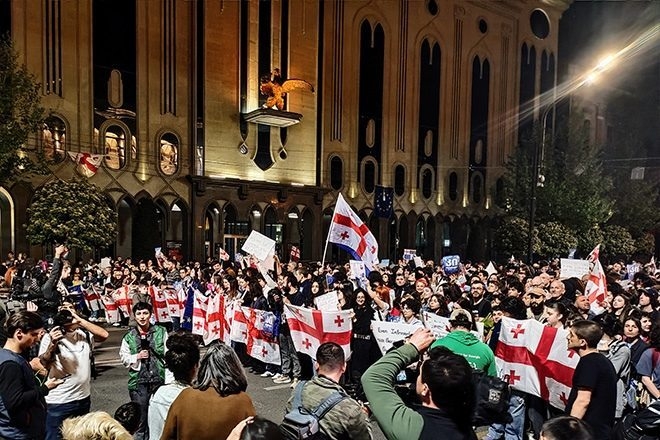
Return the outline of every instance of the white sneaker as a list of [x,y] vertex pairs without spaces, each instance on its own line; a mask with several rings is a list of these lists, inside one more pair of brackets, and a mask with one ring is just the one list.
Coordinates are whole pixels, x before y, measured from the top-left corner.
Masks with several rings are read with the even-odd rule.
[[274,373],[270,371],[266,371],[259,376],[261,377],[265,377],[263,378],[272,377],[274,376]]
[[288,384],[292,381],[290,377],[286,376],[283,376],[279,378],[272,381],[275,383],[278,384]]
[[281,378],[282,377],[284,376],[280,373],[276,373],[272,378],[273,382],[274,381]]

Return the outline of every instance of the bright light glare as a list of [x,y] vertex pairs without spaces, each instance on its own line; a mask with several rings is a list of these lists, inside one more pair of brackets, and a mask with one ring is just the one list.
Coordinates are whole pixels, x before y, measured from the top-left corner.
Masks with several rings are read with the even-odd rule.
[[608,55],[604,57],[599,61],[595,67],[595,70],[602,71],[609,68],[611,63],[616,59],[616,55],[614,54],[608,54]]
[[584,78],[584,83],[589,85],[593,84],[597,82],[599,76],[599,72],[594,71],[586,75],[585,80]]

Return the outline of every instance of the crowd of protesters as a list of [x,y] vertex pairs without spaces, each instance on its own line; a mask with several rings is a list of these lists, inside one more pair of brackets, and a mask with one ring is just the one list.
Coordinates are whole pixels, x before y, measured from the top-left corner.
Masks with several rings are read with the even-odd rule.
[[[632,275],[623,261],[607,266],[607,295],[595,308],[585,293],[586,278],[562,278],[558,261],[542,261],[531,266],[513,262],[486,271],[486,265],[463,262],[459,271],[447,275],[440,264],[428,260],[419,267],[412,259],[371,271],[367,277],[351,274],[350,265],[289,262],[276,262],[266,276],[247,258],[239,263],[216,260],[185,263],[163,257],[139,261],[118,257],[104,265],[94,261],[68,262],[65,246],[57,246],[52,261],[33,262],[21,255],[9,255],[2,268],[7,298],[0,312],[4,323],[10,315],[29,318],[30,324],[5,326],[2,343],[19,354],[44,385],[35,388],[35,403],[69,379],[68,375],[79,376],[74,394],[89,411],[88,375],[66,370],[66,359],[54,351],[68,334],[80,334],[69,342],[83,346],[107,338],[107,332],[97,324],[104,321],[103,311],[87,309],[75,286],[107,292],[131,285],[132,303],[129,314],[115,324],[130,327],[122,342],[121,359],[129,370],[129,392],[140,413],[138,427],[129,431],[135,438],[204,438],[204,432],[213,432],[214,438],[241,435],[230,431],[243,419],[241,433],[257,422],[267,431],[267,421],[257,418],[250,397],[246,394],[247,380],[243,368],[295,389],[299,382],[324,370],[309,357],[296,352],[285,319],[281,319],[279,337],[282,365],[265,364],[247,356],[244,345],[213,343],[201,360],[198,348],[176,319],[165,328],[155,324],[148,287],[173,288],[192,285],[205,294],[220,295],[243,306],[269,311],[281,318],[286,304],[313,307],[315,297],[335,290],[341,310],[352,310],[351,360],[336,360],[335,370],[341,374],[328,380],[334,388],[347,389],[357,408],[371,407],[375,418],[388,438],[431,438],[439,429],[454,433],[446,438],[472,438],[467,406],[462,413],[454,411],[458,389],[466,390],[472,368],[498,375],[493,360],[501,316],[538,320],[548,326],[569,329],[568,348],[574,349],[586,363],[589,354],[599,353],[609,360],[616,384],[615,403],[611,416],[593,421],[598,402],[583,403],[584,393],[599,395],[592,381],[577,376],[566,416],[539,398],[523,393],[512,393],[510,410],[515,420],[506,426],[490,426],[487,439],[555,438],[563,438],[554,432],[595,432],[599,438],[607,438],[614,423],[660,398],[660,333],[658,289],[660,272],[652,265],[638,265]],[[422,311],[450,318],[452,333],[436,342],[428,334],[413,336],[404,345],[383,357],[370,328],[373,319],[422,325]],[[388,411],[397,409],[382,387],[384,375],[399,371],[426,349],[430,360],[422,363],[415,393],[422,409],[396,422]],[[61,414],[60,399],[46,403],[54,418],[31,429],[46,429],[50,438],[62,438],[62,432],[74,432],[70,420],[61,431],[62,418],[82,415],[81,411]],[[0,416],[0,438],[16,417],[9,407],[7,421]],[[479,341],[471,332],[478,321],[484,325],[483,341]],[[430,367],[434,365],[456,374],[452,381]],[[334,427],[329,431],[351,433],[352,426]],[[0,371],[13,359],[11,354],[0,359]],[[8,388],[0,378],[0,397],[5,400]],[[470,358],[478,348],[481,365]]]

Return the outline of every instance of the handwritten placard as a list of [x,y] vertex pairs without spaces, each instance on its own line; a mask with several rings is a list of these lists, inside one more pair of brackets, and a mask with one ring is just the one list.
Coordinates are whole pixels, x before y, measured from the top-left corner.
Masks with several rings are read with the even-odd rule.
[[331,291],[325,294],[320,295],[314,298],[314,302],[318,310],[325,311],[339,311],[338,302],[339,302],[337,292],[335,291]]
[[241,249],[245,252],[253,255],[261,261],[265,260],[274,250],[275,246],[275,241],[268,237],[258,232],[253,230],[248,237]]
[[392,347],[394,343],[402,340],[411,335],[418,328],[423,326],[421,324],[415,325],[410,324],[381,321],[372,321],[372,332],[382,353],[384,354]]
[[573,277],[580,278],[586,274],[590,273],[590,265],[588,260],[574,259],[566,259],[562,258],[560,261],[561,269],[560,273],[562,279],[573,278]]

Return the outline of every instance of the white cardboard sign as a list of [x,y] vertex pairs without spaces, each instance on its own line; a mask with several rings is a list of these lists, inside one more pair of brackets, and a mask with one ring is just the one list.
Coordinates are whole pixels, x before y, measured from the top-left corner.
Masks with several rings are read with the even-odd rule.
[[572,259],[566,259],[562,258],[560,261],[561,269],[561,279],[565,279],[575,277],[580,279],[586,274],[590,274],[590,264],[588,260]]
[[253,230],[245,242],[241,249],[245,252],[253,255],[263,262],[270,254],[273,253],[275,246],[275,241],[264,235],[258,232]]

